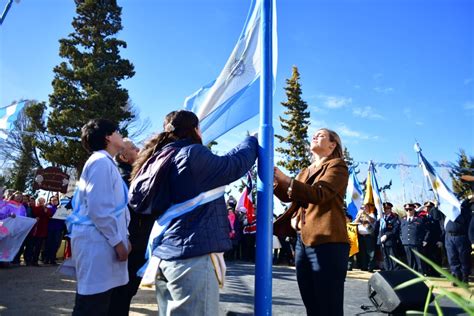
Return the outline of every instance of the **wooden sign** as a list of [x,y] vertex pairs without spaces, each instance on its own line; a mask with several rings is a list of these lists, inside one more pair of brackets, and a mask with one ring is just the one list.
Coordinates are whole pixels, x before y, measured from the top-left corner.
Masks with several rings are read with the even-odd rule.
[[48,191],[67,193],[67,190],[69,182],[69,176],[60,169],[56,167],[49,167],[44,169],[39,169],[36,174],[33,185],[34,190],[42,189]]

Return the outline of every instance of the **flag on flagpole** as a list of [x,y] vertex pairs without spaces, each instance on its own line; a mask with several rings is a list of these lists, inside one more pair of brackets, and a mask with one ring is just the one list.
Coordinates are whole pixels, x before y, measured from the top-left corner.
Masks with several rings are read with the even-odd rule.
[[350,172],[348,185],[346,194],[347,212],[351,215],[354,220],[359,210],[362,205],[362,198],[363,192],[361,188],[355,172],[354,168],[351,167],[349,171]]
[[22,101],[16,102],[12,104],[2,108],[0,108],[0,138],[6,139],[8,136],[8,132],[13,128],[13,124],[17,118],[19,114],[27,102],[26,99]]
[[414,148],[418,155],[424,175],[427,179],[439,204],[438,209],[445,215],[448,220],[454,221],[459,216],[461,212],[461,208],[459,200],[455,196],[436,172],[435,170],[422,154],[421,149],[418,143],[415,143]]
[[252,197],[252,191],[253,187],[252,180],[250,172],[247,175],[247,181],[246,185],[238,202],[236,208],[236,210],[241,212],[245,212],[247,217],[247,222],[250,224],[254,222],[255,218],[255,208]]
[[364,200],[364,204],[371,204],[375,206],[376,212],[376,216],[379,218],[383,218],[383,205],[382,200],[378,186],[377,180],[375,176],[376,171],[374,165],[371,160],[369,163],[368,175],[366,185],[366,192]]
[[[261,32],[260,28],[261,12],[261,0],[252,0],[250,10],[242,32],[226,64],[217,79],[201,88],[185,99],[184,104],[185,109],[192,111],[199,117],[203,141],[206,144],[214,140],[236,126],[258,114],[259,110],[259,80],[261,73]],[[276,15],[275,0],[273,0],[273,79],[275,81],[277,60]]]

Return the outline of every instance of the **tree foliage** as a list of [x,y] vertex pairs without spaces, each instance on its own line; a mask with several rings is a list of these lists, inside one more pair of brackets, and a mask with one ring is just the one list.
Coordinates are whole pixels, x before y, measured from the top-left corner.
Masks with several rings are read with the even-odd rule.
[[41,162],[35,145],[44,131],[44,121],[43,114],[46,107],[45,103],[32,102],[27,103],[15,121],[12,130],[9,132],[8,137],[2,144],[0,148],[0,157],[5,161],[2,167],[9,170],[3,174],[5,184],[10,188],[21,191],[27,191],[32,189],[31,185],[37,168],[41,168]]
[[474,157],[472,156],[468,157],[464,149],[460,149],[460,151],[458,155],[457,166],[454,167],[451,172],[452,184],[454,193],[460,198],[466,198],[473,193],[472,189],[469,183],[461,181],[461,176],[466,174],[472,175],[474,168]]
[[283,112],[287,118],[279,117],[282,129],[287,132],[287,136],[275,135],[281,144],[285,144],[286,146],[277,147],[275,150],[283,155],[284,160],[277,162],[277,165],[282,166],[289,171],[292,175],[296,175],[302,169],[312,164],[309,150],[308,131],[310,113],[309,113],[307,104],[301,97],[302,93],[300,81],[300,75],[296,66],[293,66],[291,78],[286,80],[287,85],[285,89],[288,100],[280,104],[287,109]]
[[56,135],[51,140],[39,143],[44,158],[53,163],[68,167],[72,167],[80,171],[88,155],[81,146],[80,139],[81,127],[91,119],[100,118],[107,118],[120,124],[121,132],[126,135],[128,126],[134,118],[133,112],[130,108],[128,91],[121,86],[120,81],[134,76],[134,66],[127,60],[120,57],[120,48],[126,48],[126,42],[113,37],[122,29],[121,20],[121,8],[117,4],[116,0],[87,0],[85,1],[76,1],[76,15],[72,23],[75,31],[66,38],[60,40],[59,56],[66,59],[54,68],[53,92],[49,97],[49,104],[51,108],[47,123],[47,130],[50,135]]

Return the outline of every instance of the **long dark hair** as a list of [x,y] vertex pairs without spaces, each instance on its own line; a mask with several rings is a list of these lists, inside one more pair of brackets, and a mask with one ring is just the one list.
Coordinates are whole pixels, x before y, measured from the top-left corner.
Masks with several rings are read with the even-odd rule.
[[184,110],[174,111],[166,115],[163,124],[163,129],[164,131],[154,136],[145,143],[144,147],[140,152],[133,166],[133,170],[130,178],[133,179],[145,162],[155,153],[161,150],[166,145],[175,141],[183,139],[190,139],[192,143],[202,144],[202,140],[197,131],[199,124],[199,120],[196,115],[192,112]]

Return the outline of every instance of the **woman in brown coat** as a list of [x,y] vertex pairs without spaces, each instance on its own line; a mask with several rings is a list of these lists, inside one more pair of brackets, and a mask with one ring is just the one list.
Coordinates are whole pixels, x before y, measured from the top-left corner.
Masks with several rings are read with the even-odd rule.
[[339,137],[335,132],[328,129],[320,129],[313,136],[311,146],[314,162],[294,179],[287,176],[275,167],[274,178],[275,185],[274,193],[282,202],[293,202],[288,210],[274,223],[274,234],[281,236],[293,232],[289,225],[296,231],[297,239],[295,260],[298,285],[308,315],[343,315],[344,282],[346,276],[349,248],[344,207],[344,197],[348,181],[348,169],[343,159],[342,145]]

